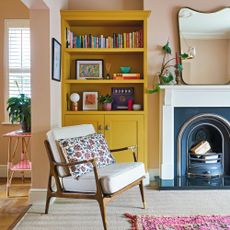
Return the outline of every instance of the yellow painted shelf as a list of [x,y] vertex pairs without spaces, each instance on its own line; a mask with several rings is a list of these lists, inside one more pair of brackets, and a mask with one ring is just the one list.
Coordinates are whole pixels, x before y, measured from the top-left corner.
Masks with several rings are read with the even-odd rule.
[[63,80],[65,81],[62,83],[68,84],[120,84],[120,83],[124,84],[128,84],[135,83],[143,84],[146,82],[142,79],[138,80]]
[[65,111],[64,114],[67,115],[119,115],[117,114],[122,115],[143,115],[144,113],[144,111],[133,111],[133,110],[131,111],[127,110],[105,111],[101,111],[95,110],[97,111]]
[[[123,146],[137,145],[138,149],[138,161],[144,162],[146,166],[148,162],[147,155],[147,116],[148,104],[147,85],[148,81],[147,64],[147,19],[151,11],[136,10],[118,11],[82,11],[69,10],[65,11],[61,11],[62,26],[61,30],[62,38],[62,126],[85,124],[92,124],[97,132],[104,134],[110,148],[119,148]],[[138,111],[120,110],[105,111],[99,110],[89,110],[70,111],[71,103],[69,96],[74,92],[78,92],[81,96],[78,109],[83,108],[84,104],[91,105],[89,104],[96,101],[90,98],[86,102],[86,96],[83,97],[83,92],[98,92],[98,96],[102,95],[111,94],[113,87],[121,88],[126,87],[132,87],[134,90],[133,103],[142,105],[142,110]],[[121,66],[130,66],[133,73],[140,73],[142,79],[123,80],[103,79],[78,80],[75,76],[77,75],[76,60],[95,60],[103,60],[103,74],[110,73],[111,77],[113,73],[118,73]],[[75,35],[85,35],[90,34],[98,37],[101,35],[105,38],[113,37],[114,34],[121,35],[127,47],[135,47],[130,44],[142,44],[143,48],[65,48],[70,40],[68,31],[70,31]],[[115,159],[119,162],[130,162],[129,154],[118,154]],[[140,31],[144,32],[139,37],[135,36],[135,32]],[[120,103],[127,99],[122,95],[119,97]]]
[[140,53],[144,52],[144,48],[65,48],[65,52],[70,53],[136,53]]

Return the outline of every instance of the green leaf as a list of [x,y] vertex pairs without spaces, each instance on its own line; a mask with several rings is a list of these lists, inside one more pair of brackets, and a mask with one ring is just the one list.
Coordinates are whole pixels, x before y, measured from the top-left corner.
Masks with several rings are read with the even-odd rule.
[[169,83],[173,80],[173,76],[171,72],[169,72],[167,76],[161,76],[161,80],[165,83]]
[[157,84],[156,85],[153,89],[149,89],[148,92],[150,94],[152,94],[160,91],[160,86],[161,85]]
[[178,63],[175,67],[179,72],[182,72],[183,68],[182,64]]
[[186,53],[181,54],[179,55],[183,60],[188,58],[190,56]]
[[162,48],[162,50],[168,54],[171,54],[171,49],[169,45],[169,42],[167,42]]

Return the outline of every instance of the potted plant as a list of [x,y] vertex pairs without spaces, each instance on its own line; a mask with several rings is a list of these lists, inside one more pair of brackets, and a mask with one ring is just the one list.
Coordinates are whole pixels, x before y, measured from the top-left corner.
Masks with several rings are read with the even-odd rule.
[[17,122],[19,122],[21,125],[22,131],[25,132],[30,132],[31,130],[31,98],[27,97],[25,94],[21,93],[16,97],[10,97],[7,102],[7,110],[9,113],[9,118],[12,123]]
[[101,104],[103,108],[103,110],[110,111],[112,108],[112,100],[113,102],[112,96],[107,94],[108,95],[102,96],[104,95],[100,95],[98,100],[99,104]]
[[[179,61],[179,57],[182,59],[187,59],[189,54],[185,53],[178,55],[178,53],[176,51],[175,57],[171,57],[171,49],[169,43],[169,41],[167,41],[167,43],[161,48],[163,52],[163,58],[161,68],[159,73],[158,74],[160,84],[179,84],[181,83],[176,81],[180,81],[180,78],[179,77],[183,69],[182,65]],[[159,91],[160,89],[160,85],[158,84],[156,84],[154,88],[147,91],[150,93],[154,93]],[[176,80],[174,76],[178,77],[177,78]]]

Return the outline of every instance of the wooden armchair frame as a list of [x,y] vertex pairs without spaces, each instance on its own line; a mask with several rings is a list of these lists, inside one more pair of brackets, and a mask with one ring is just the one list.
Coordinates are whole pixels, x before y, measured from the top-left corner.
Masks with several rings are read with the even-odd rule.
[[[107,230],[106,211],[106,205],[112,200],[120,194],[137,185],[139,185],[142,200],[143,204],[143,208],[145,208],[145,202],[143,185],[143,181],[144,177],[142,177],[120,190],[112,194],[104,194],[100,184],[98,172],[95,159],[88,160],[68,163],[64,162],[56,162],[54,159],[51,148],[49,143],[46,139],[44,142],[47,152],[50,164],[50,170],[48,180],[47,196],[46,201],[45,214],[48,214],[50,199],[53,197],[65,198],[86,199],[92,199],[97,201],[99,205],[104,228],[104,230]],[[93,170],[95,178],[96,186],[96,193],[84,192],[73,192],[65,191],[62,187],[60,183],[58,171],[57,167],[63,167],[67,168],[74,165],[88,163],[90,162],[93,166]],[[137,147],[133,146],[123,148],[110,150],[112,152],[118,152],[127,150],[131,150],[133,154],[134,161],[137,162],[136,152],[136,148]],[[54,177],[56,185],[56,191],[53,190],[51,185],[52,177]]]

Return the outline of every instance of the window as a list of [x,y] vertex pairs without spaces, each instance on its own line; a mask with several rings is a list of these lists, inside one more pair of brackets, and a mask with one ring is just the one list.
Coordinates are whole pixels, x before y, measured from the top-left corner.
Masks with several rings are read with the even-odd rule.
[[20,93],[23,93],[30,97],[31,95],[30,58],[30,33],[29,20],[19,19],[5,19],[6,44],[5,48],[6,58],[6,63],[5,67],[6,69],[5,73],[6,77],[6,98],[16,96]]

